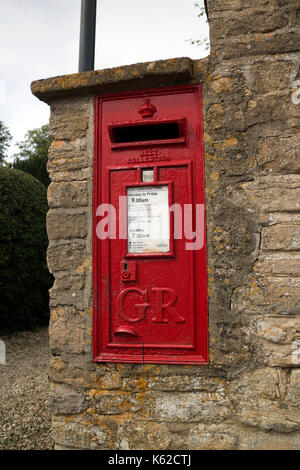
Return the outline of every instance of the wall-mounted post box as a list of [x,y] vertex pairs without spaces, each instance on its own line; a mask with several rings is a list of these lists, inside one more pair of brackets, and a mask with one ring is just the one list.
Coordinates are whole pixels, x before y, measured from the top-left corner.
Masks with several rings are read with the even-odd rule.
[[145,90],[114,95],[103,95],[96,97],[95,106],[94,225],[93,265],[94,299],[93,348],[95,361],[109,362],[159,363],[195,364],[208,362],[206,265],[204,170],[202,137],[201,86],[192,85],[177,87]]

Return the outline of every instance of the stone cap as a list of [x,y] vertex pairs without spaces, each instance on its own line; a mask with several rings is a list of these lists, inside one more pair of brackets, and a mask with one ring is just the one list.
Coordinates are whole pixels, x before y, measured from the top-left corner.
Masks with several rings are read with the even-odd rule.
[[[206,58],[198,62],[186,57],[135,64],[100,70],[71,74],[49,78],[32,82],[31,87],[32,93],[40,100],[48,103],[55,99],[75,95],[110,93],[145,88],[149,88],[159,86],[169,86],[186,83],[187,84],[193,82],[194,76],[193,68],[196,63],[205,62]],[[196,67],[197,71],[200,67]]]

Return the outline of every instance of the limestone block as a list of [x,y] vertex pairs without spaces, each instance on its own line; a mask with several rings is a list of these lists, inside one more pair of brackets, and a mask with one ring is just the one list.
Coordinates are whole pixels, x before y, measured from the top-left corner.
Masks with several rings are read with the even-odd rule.
[[235,429],[230,426],[218,425],[211,424],[210,426],[203,424],[192,425],[188,438],[187,436],[188,449],[195,450],[228,450],[235,449],[238,444],[238,434]]
[[223,38],[227,38],[244,34],[255,33],[269,33],[277,29],[280,29],[287,25],[288,19],[280,9],[271,11],[269,10],[261,10],[256,8],[254,9],[246,9],[240,12],[230,12],[228,15],[224,14],[220,17],[211,16],[210,26],[214,33],[214,40],[219,40]]
[[54,240],[61,239],[80,238],[84,238],[87,233],[88,215],[86,211],[83,213],[72,213],[65,211],[61,211],[49,210],[47,216],[47,231],[49,239]]
[[261,431],[256,428],[242,428],[239,433],[239,450],[276,450],[274,451],[283,450],[299,450],[300,446],[300,433],[296,431],[283,434],[275,431]]
[[266,169],[275,173],[293,174],[299,174],[300,170],[300,147],[299,136],[297,134],[279,138],[281,137],[268,137],[262,138],[258,141],[256,158],[258,165]]
[[[274,58],[270,58],[267,60],[261,61],[257,64],[245,67],[244,72],[249,89],[255,94],[264,94],[279,90],[288,89],[290,90],[293,76],[297,68],[297,64],[293,62],[285,60],[274,60]],[[289,139],[285,144],[289,145]],[[273,150],[277,150],[274,146]]]
[[251,410],[247,409],[242,411],[241,416],[241,422],[248,425],[252,426],[257,427],[263,430],[273,430],[278,432],[289,433],[300,429],[300,411],[282,409],[266,410]]
[[191,393],[178,393],[174,394],[162,393],[156,399],[156,404],[154,412],[154,418],[164,421],[183,422],[195,422],[199,421],[204,422],[220,422],[227,418],[230,414],[230,411],[224,398],[223,394],[215,393],[201,393],[197,392]]
[[49,148],[48,157],[47,170],[50,172],[61,170],[72,170],[84,168],[89,165],[89,155],[87,149],[87,144],[86,139],[83,138],[79,139],[79,138],[72,141],[60,140],[54,140]]
[[51,313],[49,329],[50,341],[50,349],[56,354],[64,352],[66,354],[82,354],[85,350],[86,325],[85,312],[78,311],[73,307],[59,307],[57,308],[52,308]]
[[60,305],[70,305],[75,306],[79,308],[83,308],[83,301],[85,281],[85,277],[81,275],[66,274],[57,276],[54,282],[53,287],[49,290],[50,296],[50,306],[54,307]]
[[48,190],[48,201],[50,208],[70,208],[83,207],[88,205],[88,190],[86,181],[79,181],[65,182],[53,182],[49,185]]
[[[86,390],[94,386],[96,386],[98,379],[91,368],[91,364],[88,360],[82,361],[82,364],[77,364],[73,357],[69,357],[68,359],[64,359],[60,356],[52,356],[50,360],[50,372],[51,382],[54,383],[69,385],[72,389],[79,390]],[[75,362],[74,364],[71,362]]]
[[300,367],[300,318],[277,318],[267,317],[263,320],[259,320],[257,323],[257,336],[263,340],[262,345],[265,357],[268,358],[269,364],[270,366],[281,367]]
[[285,277],[280,277],[270,276],[264,280],[265,286],[264,291],[270,307],[269,311],[273,314],[286,315],[299,315],[300,301],[300,279],[296,277],[295,278]]
[[[287,393],[285,398],[285,402],[289,405],[295,406],[299,408],[300,404],[300,369],[294,369],[291,371],[289,384],[287,386]],[[300,356],[299,358],[299,366],[300,364]],[[300,347],[300,343],[299,341],[299,345]]]
[[141,410],[142,404],[138,397],[131,393],[125,392],[113,391],[109,392],[105,391],[90,390],[88,394],[89,397],[93,398],[93,407],[98,415],[117,415],[130,412],[134,413]]
[[115,437],[116,431],[112,429],[107,425],[100,426],[97,424],[92,424],[68,421],[56,418],[53,422],[52,428],[53,438],[55,443],[62,446],[71,448],[88,449],[94,450],[99,449],[115,449]]
[[49,121],[50,129],[50,136],[56,140],[70,140],[81,139],[86,136],[88,127],[88,102],[86,98],[71,98],[73,99],[53,102],[51,108],[50,123]]
[[218,378],[200,377],[179,376],[163,377],[159,377],[151,377],[148,385],[150,390],[167,391],[173,392],[178,391],[184,392],[185,391],[205,391],[223,393],[224,391],[224,381]]
[[250,5],[250,0],[207,0],[208,11],[211,12],[234,11],[249,7]]
[[174,448],[174,444],[178,438],[178,434],[171,433],[165,423],[146,422],[137,419],[134,421],[123,420],[118,429],[118,448],[121,450],[127,450],[131,449],[138,450],[165,450],[170,448]]
[[69,387],[59,384],[51,384],[50,404],[52,413],[56,415],[62,414],[65,415],[72,414],[76,414],[80,413],[88,408],[88,402],[84,393],[74,390]]
[[284,250],[291,251],[300,250],[300,225],[294,225],[279,224],[269,227],[263,228],[262,233],[262,249],[267,250]]
[[230,394],[234,397],[238,396],[240,397],[237,404],[238,407],[248,407],[249,403],[254,404],[258,409],[262,406],[266,406],[267,400],[274,400],[277,396],[277,389],[279,382],[279,378],[276,370],[269,367],[262,367],[250,372],[243,374],[240,378],[229,385]]
[[297,51],[300,38],[300,32],[296,30],[287,30],[283,29],[275,32],[270,32],[265,34],[259,33],[247,34],[247,30],[243,35],[228,38],[224,44],[221,39],[217,43],[213,36],[212,43],[214,53],[217,54],[219,60],[226,60],[244,57],[269,55],[274,54],[280,54]]
[[297,335],[297,332],[300,331],[300,317],[296,318],[265,317],[257,322],[257,332],[258,336],[264,339],[273,343],[279,343],[283,344],[289,343],[290,345]]
[[260,256],[259,260],[255,263],[254,269],[256,273],[260,273],[276,275],[295,276],[300,276],[300,255],[294,253],[290,254],[286,253],[275,253],[270,255]]
[[85,244],[73,241],[73,240],[68,243],[60,243],[50,242],[47,253],[47,259],[49,271],[52,273],[62,271],[68,270],[72,270],[76,271],[83,264],[86,251]]
[[49,175],[52,182],[59,182],[80,181],[86,181],[91,177],[92,173],[92,169],[90,168],[83,168],[81,169],[75,170],[71,170],[67,169],[58,171],[49,171]]
[[271,175],[269,176],[263,176],[255,178],[254,181],[243,183],[231,190],[230,194],[232,201],[235,205],[243,205],[251,213],[255,213],[261,222],[268,220],[263,213],[282,212],[297,212],[300,208],[300,175]]

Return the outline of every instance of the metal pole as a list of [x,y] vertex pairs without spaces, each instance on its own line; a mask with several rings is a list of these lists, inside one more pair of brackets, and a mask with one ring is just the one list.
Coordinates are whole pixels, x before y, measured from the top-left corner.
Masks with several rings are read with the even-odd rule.
[[81,0],[81,14],[80,35],[79,58],[79,67],[78,71],[81,72],[92,70],[94,70],[95,43],[96,21],[96,14],[97,0]]

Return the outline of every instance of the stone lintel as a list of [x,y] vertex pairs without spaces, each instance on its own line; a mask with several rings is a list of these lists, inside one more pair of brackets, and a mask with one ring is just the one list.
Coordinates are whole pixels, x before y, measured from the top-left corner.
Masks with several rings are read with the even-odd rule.
[[91,71],[60,76],[34,81],[31,85],[31,90],[34,95],[42,101],[48,103],[55,99],[60,98],[77,95],[109,93],[160,86],[176,85],[186,83],[191,83],[193,79],[193,69],[194,61],[189,58],[183,57],[135,64],[100,70]]

